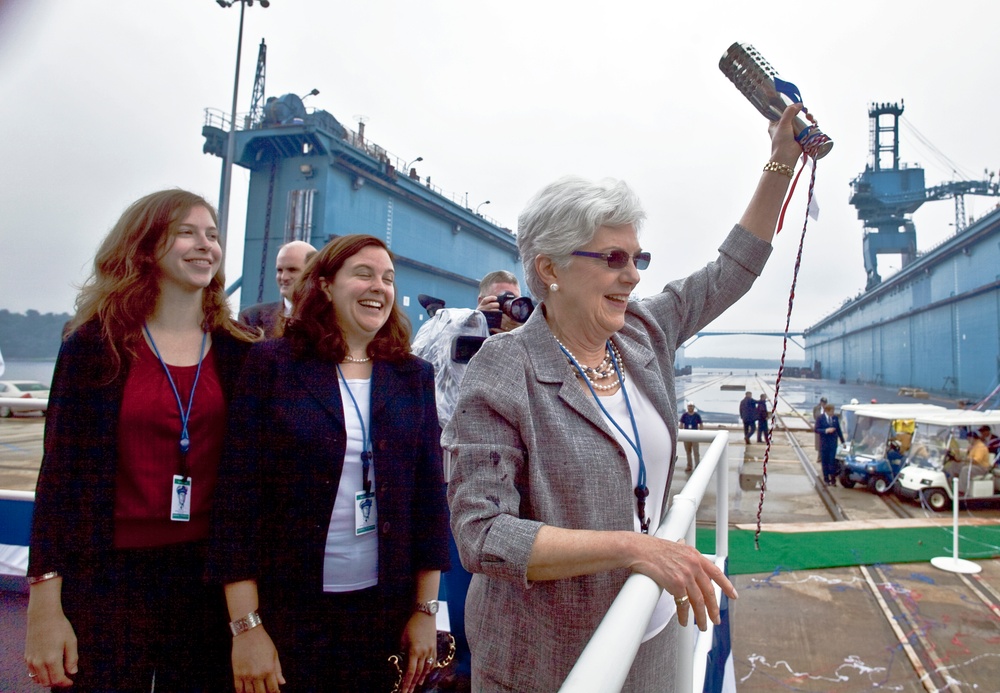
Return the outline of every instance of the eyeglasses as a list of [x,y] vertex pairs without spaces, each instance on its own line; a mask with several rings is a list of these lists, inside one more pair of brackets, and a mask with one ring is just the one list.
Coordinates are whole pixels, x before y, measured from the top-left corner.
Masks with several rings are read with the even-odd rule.
[[573,251],[570,255],[595,258],[605,260],[611,269],[621,269],[625,267],[631,259],[639,271],[648,268],[651,258],[650,252],[640,252],[630,257],[626,251],[622,250],[615,250],[608,253],[600,253],[584,251]]

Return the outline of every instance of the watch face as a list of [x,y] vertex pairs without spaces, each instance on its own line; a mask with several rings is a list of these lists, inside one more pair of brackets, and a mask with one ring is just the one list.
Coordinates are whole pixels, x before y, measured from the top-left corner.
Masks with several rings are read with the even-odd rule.
[[418,610],[425,613],[432,615],[436,615],[439,609],[439,604],[437,600],[430,600],[432,601],[425,602],[418,604]]

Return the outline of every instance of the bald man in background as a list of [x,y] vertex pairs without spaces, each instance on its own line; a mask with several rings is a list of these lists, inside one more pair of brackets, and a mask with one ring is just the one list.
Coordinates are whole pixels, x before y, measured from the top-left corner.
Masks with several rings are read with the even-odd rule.
[[280,301],[252,305],[240,312],[239,320],[246,325],[263,329],[266,338],[274,337],[280,317],[290,315],[292,307],[291,299],[293,295],[295,284],[309,259],[316,253],[316,249],[309,243],[302,241],[292,241],[279,248],[276,261],[276,280],[281,297]]

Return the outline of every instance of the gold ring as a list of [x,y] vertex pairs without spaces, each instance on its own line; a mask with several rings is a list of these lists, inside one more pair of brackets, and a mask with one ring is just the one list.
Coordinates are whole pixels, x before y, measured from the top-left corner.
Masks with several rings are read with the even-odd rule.
[[679,599],[675,599],[675,602],[678,607],[686,605],[689,601],[689,598],[686,594],[685,596]]

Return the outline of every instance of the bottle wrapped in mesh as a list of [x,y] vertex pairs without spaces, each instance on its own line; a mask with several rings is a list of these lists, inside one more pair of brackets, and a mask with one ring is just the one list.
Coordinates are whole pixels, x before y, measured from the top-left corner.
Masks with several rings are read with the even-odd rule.
[[[722,57],[719,64],[720,69],[761,114],[770,120],[777,121],[786,107],[792,103],[798,103],[802,100],[796,85],[779,78],[777,72],[751,44],[733,43]],[[797,116],[793,126],[796,137],[806,153],[815,159],[824,157],[833,148],[833,140],[819,130],[814,118],[803,109],[811,124]]]

